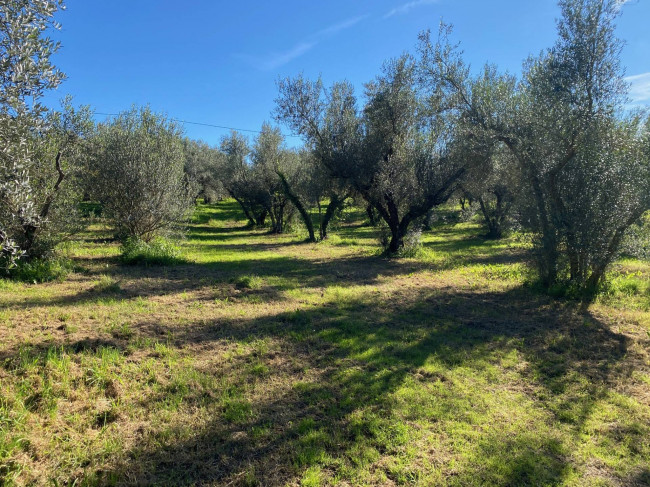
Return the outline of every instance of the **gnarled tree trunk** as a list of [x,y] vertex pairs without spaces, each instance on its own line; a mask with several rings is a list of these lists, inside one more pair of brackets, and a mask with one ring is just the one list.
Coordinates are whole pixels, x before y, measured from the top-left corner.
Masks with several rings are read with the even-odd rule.
[[330,200],[320,224],[320,236],[321,240],[327,239],[327,232],[328,226],[331,220],[334,216],[337,210],[342,207],[347,197],[347,195],[342,196],[342,197],[335,193],[330,194]]
[[279,177],[287,198],[291,201],[298,211],[308,231],[308,241],[312,242],[316,242],[316,240],[313,223],[309,213],[298,197],[292,190],[285,177],[281,172],[277,171],[278,177]]

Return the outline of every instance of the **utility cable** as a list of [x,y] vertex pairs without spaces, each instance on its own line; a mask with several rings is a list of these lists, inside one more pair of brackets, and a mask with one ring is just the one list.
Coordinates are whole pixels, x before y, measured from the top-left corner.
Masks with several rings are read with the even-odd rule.
[[[260,133],[262,132],[258,130],[236,128],[232,127],[213,124],[183,120],[180,119],[170,118],[170,120],[181,123],[185,124],[189,124],[209,127],[232,130],[241,132]],[[114,113],[93,112],[97,115],[110,116],[117,116],[120,114]],[[285,137],[289,137],[300,138],[300,135],[286,134],[281,134]]]

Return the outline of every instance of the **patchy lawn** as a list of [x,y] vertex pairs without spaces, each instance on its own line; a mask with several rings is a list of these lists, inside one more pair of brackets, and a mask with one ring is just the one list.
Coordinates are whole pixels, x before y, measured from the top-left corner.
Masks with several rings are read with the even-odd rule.
[[70,247],[77,269],[66,281],[35,285],[0,281],[0,482],[9,485],[305,485],[649,485],[650,476],[650,262],[623,260],[614,267],[609,291],[591,306],[544,296],[527,285],[527,243],[515,237],[496,242],[482,240],[477,224],[440,222],[425,238],[419,258],[388,260],[380,256],[374,228],[361,225],[361,215],[348,211],[328,242],[306,245],[295,235],[275,236],[246,228],[234,203],[200,207],[182,246],[182,263],[168,267],[123,266],[117,260],[118,248],[102,226],[93,226]]

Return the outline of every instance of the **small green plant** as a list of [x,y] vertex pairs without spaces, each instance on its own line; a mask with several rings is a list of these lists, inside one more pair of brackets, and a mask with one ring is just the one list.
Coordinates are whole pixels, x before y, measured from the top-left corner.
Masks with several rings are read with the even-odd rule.
[[130,238],[121,245],[121,261],[126,264],[133,265],[143,265],[147,266],[158,265],[174,265],[182,262],[179,248],[163,238],[158,238],[148,242],[141,240]]
[[224,412],[223,416],[225,420],[234,423],[242,423],[248,420],[253,414],[251,405],[248,401],[240,399],[228,399],[224,405]]
[[305,471],[301,480],[301,486],[306,487],[317,487],[322,485],[323,477],[322,472],[320,466],[312,466]]
[[256,290],[261,288],[262,284],[262,279],[255,275],[246,275],[236,278],[235,283],[236,287],[244,289],[249,289]]
[[69,324],[65,324],[64,329],[65,333],[70,334],[74,333],[78,331],[78,327],[74,325]]
[[95,291],[105,293],[117,293],[121,291],[120,285],[118,281],[113,277],[108,275],[102,274],[96,282],[93,288]]
[[399,257],[410,258],[417,257],[422,247],[421,241],[422,233],[421,229],[417,228],[418,229],[413,228],[409,230],[404,238],[404,244],[398,253]]
[[251,366],[250,369],[251,374],[255,376],[262,377],[268,375],[269,371],[269,369],[265,364],[261,363],[258,363]]
[[52,281],[63,281],[73,269],[72,262],[68,259],[61,256],[54,256],[49,258],[33,259],[23,261],[23,260],[18,261],[16,266],[9,271],[10,277],[16,280],[32,283],[40,283]]
[[118,323],[114,322],[108,325],[108,330],[114,338],[124,339],[130,339],[133,335],[133,331],[130,324],[128,322]]
[[641,272],[624,272],[620,273],[616,272],[609,275],[606,281],[602,284],[598,298],[600,301],[612,304],[617,302],[621,305],[624,301],[629,307],[634,302],[643,307],[650,306],[650,302],[643,304],[644,296],[650,296],[650,285],[647,281],[647,277]]

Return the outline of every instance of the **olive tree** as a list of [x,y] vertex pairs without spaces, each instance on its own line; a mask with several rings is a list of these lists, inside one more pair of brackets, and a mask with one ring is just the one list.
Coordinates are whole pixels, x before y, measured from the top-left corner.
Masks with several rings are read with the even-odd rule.
[[453,157],[450,149],[455,136],[456,119],[449,100],[442,96],[432,96],[418,89],[414,60],[408,55],[385,64],[381,77],[366,85],[366,94],[368,101],[364,110],[364,123],[365,133],[361,160],[355,178],[355,187],[376,209],[391,231],[391,239],[387,250],[392,253],[398,251],[403,245],[410,224],[424,217],[433,208],[447,201],[456,188],[459,181],[467,169],[467,161]]
[[282,167],[278,167],[276,171],[285,194],[293,206],[297,211],[308,233],[307,241],[315,243],[316,239],[315,229],[311,208],[316,205],[317,200],[322,195],[317,190],[318,186],[317,177],[320,176],[317,171],[310,151],[291,151],[287,153]]
[[122,239],[132,238],[148,241],[185,220],[192,205],[192,201],[184,171],[185,156],[183,149],[181,128],[163,115],[154,113],[149,107],[134,107],[128,111],[123,112],[106,124],[100,125],[89,162],[94,177],[93,194],[102,204],[105,212],[113,221],[117,236]]
[[87,106],[73,107],[71,96],[63,99],[61,111],[51,111],[46,115],[46,128],[32,135],[32,143],[34,144],[30,183],[32,193],[37,204],[39,224],[24,225],[20,239],[21,247],[31,256],[44,256],[58,243],[81,228],[81,222],[78,212],[78,205],[82,198],[82,175],[86,150],[94,132],[91,109]]
[[461,203],[464,210],[473,207],[477,207],[488,231],[485,237],[489,239],[499,239],[513,222],[515,204],[520,191],[521,177],[517,168],[516,162],[507,147],[500,143],[477,144],[465,139],[466,143],[462,144],[458,157],[473,158],[477,161],[464,176],[460,185]]
[[648,208],[648,161],[642,149],[644,141],[642,120],[638,117],[621,117],[627,89],[619,63],[621,43],[615,36],[615,20],[620,12],[620,2],[613,0],[562,0],[560,4],[562,15],[558,22],[558,39],[553,47],[526,62],[522,79],[509,96],[499,98],[500,104],[490,104],[491,97],[474,96],[472,85],[458,75],[462,62],[458,56],[453,64],[446,62],[425,43],[424,50],[435,78],[442,81],[464,103],[466,119],[472,122],[477,131],[485,130],[508,147],[517,162],[529,205],[522,213],[528,216],[525,222],[536,236],[536,259],[542,282],[549,286],[565,281],[583,292],[593,293],[602,281],[607,267],[617,255],[624,235]]
[[[330,224],[340,212],[343,208],[345,203],[354,193],[349,184],[343,179],[330,177],[324,167],[317,163],[311,152],[303,152],[302,157],[305,165],[312,167],[309,172],[311,178],[308,182],[308,193],[314,202],[318,212],[319,218],[319,223],[318,227],[320,240],[327,239]],[[322,202],[328,201],[324,208]]]
[[648,163],[638,148],[642,141],[639,137],[640,120],[634,117],[626,119],[619,116],[627,92],[619,62],[621,43],[615,36],[615,20],[620,10],[619,2],[608,0],[575,1],[561,1],[562,17],[558,23],[558,39],[555,46],[538,58],[528,62],[521,88],[521,104],[520,117],[524,133],[508,142],[521,163],[535,202],[534,228],[542,235],[538,261],[542,279],[549,285],[566,278],[580,289],[592,293],[600,285],[608,266],[617,255],[625,232],[648,208]]
[[[308,195],[318,206],[320,217],[319,229],[320,239],[326,239],[329,225],[338,210],[342,207],[352,190],[350,183],[350,170],[354,165],[359,152],[360,132],[361,127],[352,86],[348,82],[335,83],[330,90],[325,90],[321,80],[311,81],[299,76],[293,79],[287,78],[278,83],[279,95],[276,99],[275,117],[279,121],[285,123],[293,130],[304,137],[306,153],[302,154],[301,179],[305,188],[309,187]],[[324,214],[321,205],[323,198],[328,201]]]
[[89,125],[90,114],[88,108],[77,111],[71,108],[69,101],[65,102],[63,113],[50,113],[40,100],[47,90],[56,88],[64,78],[63,74],[52,65],[50,58],[60,45],[45,35],[48,29],[59,28],[53,17],[64,3],[57,0],[6,0],[0,7],[0,268],[8,269],[21,257],[29,258],[42,256],[52,249],[55,243],[67,232],[70,212],[64,209],[70,201],[69,190],[74,178],[70,177],[75,171],[72,166],[76,144],[84,135]]
[[233,130],[229,135],[222,138],[219,150],[224,154],[219,176],[226,191],[239,204],[251,225],[264,226],[268,212],[264,203],[265,199],[264,189],[253,173],[253,169],[249,159],[251,150],[247,138]]
[[185,157],[185,171],[188,179],[195,190],[193,193],[194,198],[202,197],[205,203],[210,203],[214,200],[221,198],[225,192],[219,176],[219,171],[223,165],[222,161],[223,155],[218,149],[213,148],[206,144],[206,143],[185,138],[183,142]]
[[[38,258],[46,256],[56,245],[79,229],[81,224],[78,212],[78,204],[81,199],[81,187],[80,180],[84,147],[94,128],[89,107],[73,108],[70,98],[65,98],[62,111],[52,111],[44,116],[43,124],[39,130],[32,130],[24,142],[29,147],[30,157],[25,167],[25,183],[22,187],[24,192],[18,195],[10,192],[5,193],[0,212],[0,220],[22,256],[26,258]],[[21,206],[20,201],[24,202],[29,197],[29,206]],[[27,218],[26,208],[31,209],[31,216]]]
[[437,92],[435,96],[421,89],[414,60],[411,56],[406,55],[384,64],[382,75],[366,85],[366,104],[360,114],[356,107],[356,99],[350,83],[337,83],[326,93],[320,81],[310,82],[299,78],[282,82],[277,103],[278,117],[304,136],[332,178],[342,180],[371,204],[390,229],[391,237],[387,250],[392,254],[404,246],[404,239],[411,224],[425,216],[432,208],[445,202],[453,192],[466,169],[465,161],[450,156],[450,143],[454,137],[456,111],[454,107],[454,99]]
[[289,199],[284,188],[281,178],[286,169],[288,154],[287,150],[283,147],[284,137],[278,128],[274,128],[265,122],[262,127],[261,131],[254,141],[251,154],[252,176],[255,186],[260,189],[257,193],[260,199],[260,203],[266,210],[271,220],[271,233],[283,233],[286,225],[285,214],[289,203]]

